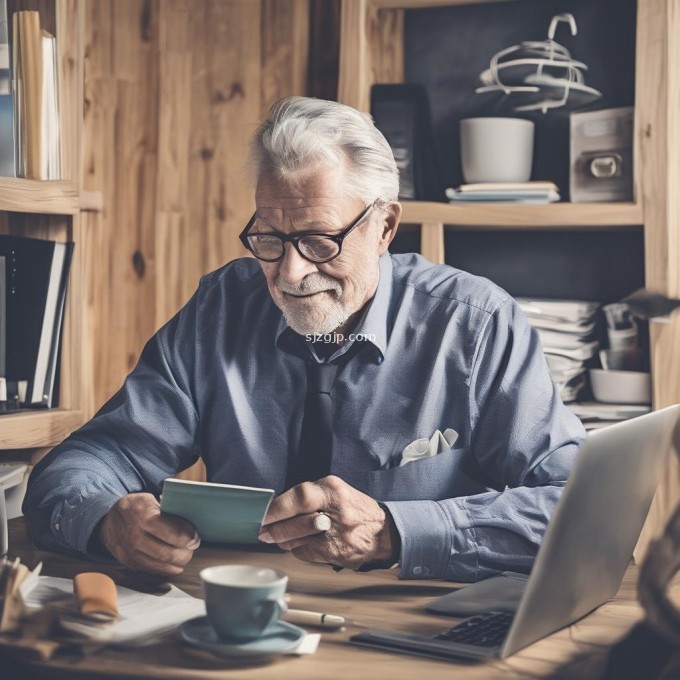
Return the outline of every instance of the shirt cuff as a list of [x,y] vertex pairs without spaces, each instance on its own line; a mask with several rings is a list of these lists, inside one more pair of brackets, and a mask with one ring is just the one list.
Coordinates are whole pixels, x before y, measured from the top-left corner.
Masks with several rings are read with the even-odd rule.
[[97,557],[101,559],[101,555],[88,551],[88,545],[93,532],[101,520],[125,493],[117,494],[111,491],[106,492],[102,491],[85,499],[80,498],[76,501],[67,500],[56,505],[52,513],[50,530],[54,538],[58,543],[78,552],[93,557]]
[[[401,538],[400,579],[429,579],[459,578],[464,574],[469,578],[471,572],[477,572],[476,559],[470,556],[477,553],[467,545],[472,538],[469,531],[470,522],[464,509],[449,501],[446,507],[435,501],[385,501],[384,505],[389,509]],[[465,561],[473,560],[475,564],[458,564],[458,557]]]

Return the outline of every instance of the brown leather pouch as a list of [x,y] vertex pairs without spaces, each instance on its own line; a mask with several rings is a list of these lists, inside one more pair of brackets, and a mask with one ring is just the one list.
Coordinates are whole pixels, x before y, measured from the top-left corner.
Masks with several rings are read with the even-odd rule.
[[113,580],[105,574],[93,572],[85,572],[75,576],[73,581],[75,594],[81,614],[94,620],[103,621],[112,621],[118,617],[118,602],[116,586]]

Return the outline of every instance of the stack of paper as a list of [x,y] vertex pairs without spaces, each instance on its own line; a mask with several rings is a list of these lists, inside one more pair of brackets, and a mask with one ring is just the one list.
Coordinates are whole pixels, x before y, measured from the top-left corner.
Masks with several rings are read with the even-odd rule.
[[30,571],[17,557],[13,562],[3,557],[0,561],[0,634],[14,631],[19,627],[24,614],[23,604],[25,596],[34,588],[38,581],[42,563],[38,564],[34,570]]
[[536,299],[518,298],[517,301],[527,317],[529,323],[535,327],[538,332],[552,378],[559,390],[563,401],[570,402],[576,399],[587,384],[587,364],[599,351],[599,343],[594,338],[595,333],[596,313],[599,307],[598,303],[585,301]]
[[625,420],[641,416],[651,411],[651,405],[639,405],[613,404],[597,402],[581,402],[569,404],[568,408],[582,421],[584,426],[587,431],[598,429]]
[[454,189],[450,188],[446,189],[447,197],[451,203],[463,202],[486,202],[507,203],[544,204],[560,200],[559,188],[553,183],[546,181],[532,181],[517,183],[486,183],[466,184]]

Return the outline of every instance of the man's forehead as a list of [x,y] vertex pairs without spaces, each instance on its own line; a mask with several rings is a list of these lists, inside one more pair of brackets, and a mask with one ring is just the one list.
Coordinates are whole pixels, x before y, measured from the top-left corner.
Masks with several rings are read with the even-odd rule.
[[273,206],[257,205],[257,215],[272,228],[281,231],[323,231],[327,230],[334,231],[343,227],[342,213],[335,206],[326,206],[325,204],[305,202],[305,205],[287,206],[280,204]]
[[326,223],[335,228],[340,228],[344,222],[362,207],[362,202],[347,195],[340,180],[341,174],[333,169],[326,169],[297,181],[282,180],[264,176],[258,183],[255,197],[258,216],[271,219],[274,226],[281,227],[289,221],[303,229],[307,223],[314,228],[320,223]]
[[256,191],[256,201],[258,206],[279,207],[292,208],[310,206],[332,206],[340,204],[346,200],[343,188],[343,168],[338,168],[322,166],[302,174],[287,178],[283,178],[269,172],[263,173],[258,180]]

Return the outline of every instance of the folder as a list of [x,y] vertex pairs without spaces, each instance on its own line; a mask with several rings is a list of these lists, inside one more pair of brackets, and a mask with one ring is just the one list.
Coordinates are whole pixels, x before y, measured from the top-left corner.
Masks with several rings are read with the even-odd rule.
[[6,311],[7,340],[6,345],[6,376],[9,381],[28,381],[26,400],[27,405],[53,406],[53,401],[61,332],[69,270],[73,247],[73,243],[61,243],[47,240],[5,235],[0,235],[0,256],[5,257],[7,270],[6,285],[7,290]]

